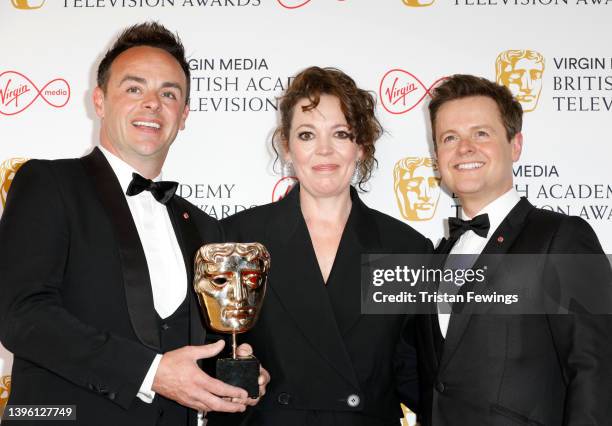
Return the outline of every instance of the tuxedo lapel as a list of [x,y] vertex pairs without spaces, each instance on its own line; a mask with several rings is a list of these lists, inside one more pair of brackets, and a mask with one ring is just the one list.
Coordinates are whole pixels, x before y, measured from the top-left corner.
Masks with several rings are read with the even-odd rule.
[[[502,255],[508,253],[513,244],[521,233],[526,219],[530,211],[535,208],[524,198],[522,198],[491,235],[485,247],[472,268],[474,270],[482,268],[486,265],[487,270],[486,275],[486,279],[488,283],[486,292],[491,291],[491,286],[494,281],[493,277],[502,259]],[[445,342],[443,356],[441,362],[441,368],[445,368],[452,357],[457,347],[463,336],[476,307],[476,303],[469,303],[464,305],[464,308],[460,314],[452,314],[450,320]],[[462,288],[461,294],[465,294],[467,288]]]
[[[269,291],[275,293],[288,315],[302,332],[304,337],[320,355],[325,360],[354,387],[360,388],[352,367],[352,363],[345,347],[316,258],[308,230],[299,206],[299,188],[297,185],[283,200],[279,201],[279,206],[267,225],[267,239],[274,244],[271,250],[273,254]],[[290,280],[277,280],[272,277],[277,274],[282,277],[294,277]]]
[[185,209],[181,207],[177,201],[177,197],[175,196],[167,203],[167,209],[177,240],[181,249],[184,260],[187,273],[187,296],[189,299],[190,321],[190,343],[196,345],[200,345],[205,343],[205,332],[201,310],[193,287],[194,265],[195,255],[202,243],[197,227]]
[[118,179],[102,153],[98,148],[94,148],[93,152],[81,159],[84,169],[91,179],[96,193],[114,229],[115,238],[118,243],[118,249],[121,261],[122,272],[128,310],[134,331],[140,341],[148,347],[159,351],[160,339],[148,268],[144,251],[133,219]]

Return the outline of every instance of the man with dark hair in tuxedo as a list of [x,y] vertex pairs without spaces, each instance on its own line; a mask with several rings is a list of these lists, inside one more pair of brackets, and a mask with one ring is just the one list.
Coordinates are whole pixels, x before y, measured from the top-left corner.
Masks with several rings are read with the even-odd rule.
[[[39,405],[44,406],[75,405],[77,419],[64,424],[103,425],[196,425],[196,411],[239,412],[258,401],[247,398],[247,392],[212,378],[198,367],[197,360],[216,356],[224,346],[223,341],[205,345],[205,332],[192,284],[194,254],[203,243],[222,240],[217,222],[174,193],[178,184],[161,180],[162,165],[179,130],[183,130],[188,111],[190,73],[180,39],[158,23],[146,23],[127,28],[102,60],[98,72],[98,84],[93,93],[94,108],[101,121],[100,145],[84,158],[47,161],[29,160],[15,176],[0,224],[0,340],[14,354],[13,385],[8,405]],[[265,385],[269,377],[263,371],[259,384]],[[242,347],[242,354],[250,353],[249,347]],[[21,425],[38,423],[33,421],[20,421]]]
[[[519,159],[523,147],[521,106],[507,88],[482,78],[468,75],[454,75],[434,89],[429,107],[433,138],[442,184],[459,198],[462,218],[449,218],[450,238],[442,240],[437,250],[448,267],[452,255],[462,255],[472,263],[461,266],[467,269],[488,264],[486,288],[463,284],[457,294],[466,296],[466,288],[477,293],[508,290],[501,284],[524,285],[522,278],[527,276],[531,286],[528,290],[539,297],[555,294],[539,294],[555,287],[562,295],[569,290],[562,280],[574,276],[584,292],[598,292],[603,305],[594,313],[590,305],[561,314],[566,306],[560,303],[554,314],[547,310],[519,312],[476,303],[454,303],[450,313],[434,306],[431,315],[416,316],[416,344],[418,351],[421,397],[419,420],[423,426],[470,425],[609,425],[611,414],[608,397],[612,394],[612,329],[609,315],[592,315],[610,313],[609,294],[610,266],[591,227],[582,219],[535,208],[524,198],[520,198],[513,185],[513,163]],[[529,259],[571,258],[577,261],[557,264],[552,268],[526,271],[522,268],[511,266],[523,254]],[[575,268],[585,256],[590,266],[597,268],[598,283],[585,278],[588,271]],[[505,310],[514,314],[499,314]]]

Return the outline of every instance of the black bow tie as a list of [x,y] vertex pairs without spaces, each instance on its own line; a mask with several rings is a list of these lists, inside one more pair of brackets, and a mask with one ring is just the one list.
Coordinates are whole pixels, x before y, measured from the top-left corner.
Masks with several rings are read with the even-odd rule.
[[469,230],[471,230],[481,237],[486,238],[487,235],[490,228],[490,222],[487,214],[481,214],[468,221],[453,217],[449,218],[449,224],[450,238],[456,240],[464,233]]
[[133,196],[145,191],[150,191],[155,199],[162,204],[166,204],[174,195],[178,186],[178,182],[168,181],[161,181],[155,182],[149,179],[147,179],[136,173],[132,173],[133,178],[128,187],[126,194],[129,196]]

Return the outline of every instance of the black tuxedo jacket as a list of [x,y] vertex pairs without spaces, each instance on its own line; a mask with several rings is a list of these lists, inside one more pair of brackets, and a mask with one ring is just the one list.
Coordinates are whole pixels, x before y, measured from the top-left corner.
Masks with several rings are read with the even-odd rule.
[[[258,322],[250,333],[238,338],[251,344],[255,354],[272,376],[266,394],[257,406],[251,409],[243,424],[274,426],[313,424],[324,425],[331,417],[336,421],[329,424],[355,425],[398,424],[402,414],[394,388],[395,377],[393,359],[404,319],[404,315],[362,315],[360,304],[360,266],[362,253],[431,253],[431,242],[410,227],[388,216],[367,207],[352,188],[352,208],[338,248],[333,267],[326,286],[323,280],[308,231],[299,204],[299,185],[278,202],[239,213],[221,222],[228,241],[262,242],[271,253],[271,269],[267,292]],[[412,402],[417,399],[416,366],[415,353],[408,348],[401,370],[405,381],[412,381]],[[211,426],[221,424],[211,415]],[[240,424],[235,416],[228,424]]]
[[[80,159],[45,161],[31,160],[21,168],[14,179],[0,225],[0,340],[14,355],[12,390],[8,404],[76,404],[77,422],[67,420],[66,425],[155,425],[160,414],[156,396],[153,404],[145,404],[135,396],[160,346],[159,326],[155,310],[145,255],[133,220],[119,183],[104,155],[96,148],[92,153]],[[188,277],[192,277],[193,261],[196,250],[204,242],[220,240],[221,236],[217,222],[183,199],[175,195],[166,206],[184,257]],[[188,287],[191,322],[190,339],[193,344],[203,344],[205,334],[190,281]]]
[[[476,304],[466,304],[461,314],[452,313],[444,342],[439,329],[437,314],[416,317],[421,403],[419,419],[423,426],[470,425],[543,425],[550,426],[573,425],[609,425],[612,413],[609,402],[612,391],[612,330],[610,317],[584,314],[556,315],[506,315],[492,314]],[[579,218],[536,209],[523,197],[492,235],[474,268],[481,262],[483,256],[500,254],[597,254],[609,283],[610,269],[596,236],[587,223]],[[487,289],[492,290],[500,281],[521,278],[522,268],[503,268],[493,262],[494,267],[487,272]],[[531,277],[532,282],[562,285],[563,264],[557,277],[551,270],[541,270],[539,276]],[[453,244],[443,239],[436,253],[448,253]]]

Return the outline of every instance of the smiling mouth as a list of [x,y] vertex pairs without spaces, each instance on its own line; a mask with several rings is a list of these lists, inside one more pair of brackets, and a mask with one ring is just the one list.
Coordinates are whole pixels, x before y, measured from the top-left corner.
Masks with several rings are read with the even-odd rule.
[[461,163],[454,166],[454,168],[461,171],[464,170],[474,170],[479,169],[484,166],[485,162],[472,162],[468,163]]
[[136,121],[132,122],[132,125],[139,128],[143,128],[150,129],[158,130],[162,127],[159,123],[147,121]]

